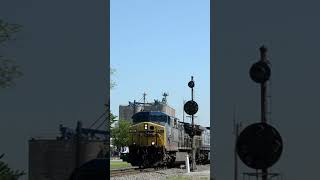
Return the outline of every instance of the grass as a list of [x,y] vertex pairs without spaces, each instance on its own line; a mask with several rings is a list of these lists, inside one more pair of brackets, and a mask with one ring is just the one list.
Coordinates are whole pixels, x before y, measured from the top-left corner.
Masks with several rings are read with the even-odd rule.
[[120,162],[116,161],[110,161],[110,165],[111,169],[115,169],[120,168],[130,167],[132,165],[130,163],[124,162],[118,161]]

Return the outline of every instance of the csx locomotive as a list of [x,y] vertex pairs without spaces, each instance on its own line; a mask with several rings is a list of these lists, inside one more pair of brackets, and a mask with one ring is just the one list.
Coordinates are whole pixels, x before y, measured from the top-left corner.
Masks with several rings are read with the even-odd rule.
[[[187,154],[191,157],[191,151],[192,139],[189,137],[192,132],[192,128],[191,124],[178,121],[178,119],[170,116],[162,112],[154,111],[142,111],[132,115],[133,124],[129,129],[129,154],[126,160],[134,166],[145,167],[170,166],[184,162]],[[209,127],[202,127],[198,125],[195,125],[195,136],[196,158],[196,163],[209,163],[210,143],[210,131]]]

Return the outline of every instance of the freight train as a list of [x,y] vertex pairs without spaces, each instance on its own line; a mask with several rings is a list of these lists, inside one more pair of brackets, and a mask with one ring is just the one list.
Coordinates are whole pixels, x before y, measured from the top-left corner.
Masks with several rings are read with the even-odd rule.
[[[192,156],[192,138],[191,140],[192,127],[190,123],[181,122],[176,118],[159,111],[142,111],[132,115],[133,123],[129,129],[129,152],[126,159],[131,165],[145,168],[148,167],[171,166],[185,162],[186,155]],[[195,134],[196,160],[197,164],[204,163],[209,163],[210,147],[210,127],[203,127],[199,125],[195,125]]]

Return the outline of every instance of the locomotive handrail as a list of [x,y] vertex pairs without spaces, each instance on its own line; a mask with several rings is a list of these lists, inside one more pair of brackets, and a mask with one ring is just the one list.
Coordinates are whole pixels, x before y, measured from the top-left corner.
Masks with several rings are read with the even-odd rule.
[[160,138],[164,136],[160,136],[162,135],[159,133],[157,133],[155,134],[159,136],[158,140],[159,139],[164,145],[164,141]]

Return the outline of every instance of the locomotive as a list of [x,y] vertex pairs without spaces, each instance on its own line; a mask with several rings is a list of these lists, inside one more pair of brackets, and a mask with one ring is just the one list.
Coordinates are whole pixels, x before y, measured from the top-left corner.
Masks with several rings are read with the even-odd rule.
[[[157,111],[142,111],[132,115],[133,123],[129,129],[129,154],[128,152],[127,160],[131,165],[145,168],[148,167],[173,166],[185,162],[185,156],[187,155],[192,156],[192,140],[190,135],[192,132],[192,127],[190,123],[180,122],[177,118],[169,116],[165,113]],[[195,133],[196,161],[198,164],[203,163],[209,163],[210,143],[210,127],[203,127],[199,125],[195,125]]]

